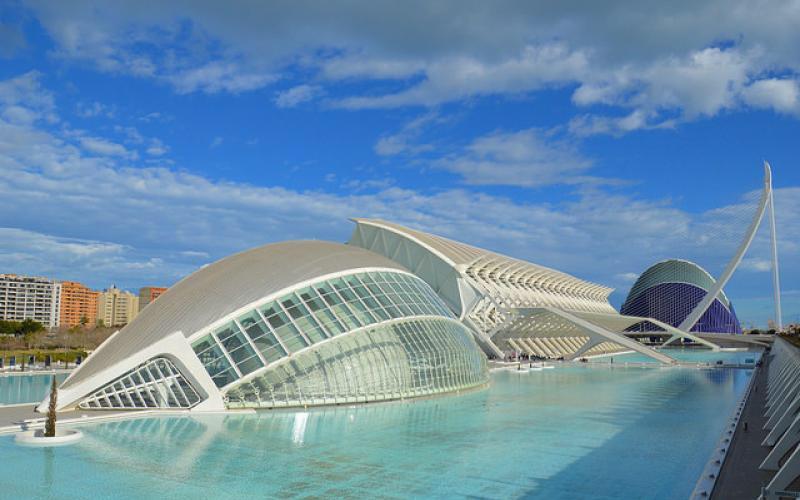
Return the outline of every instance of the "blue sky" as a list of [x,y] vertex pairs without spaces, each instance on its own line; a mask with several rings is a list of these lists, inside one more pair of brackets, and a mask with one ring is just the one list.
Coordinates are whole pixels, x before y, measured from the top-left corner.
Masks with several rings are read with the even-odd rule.
[[[239,250],[274,241],[309,238],[347,241],[354,216],[385,218],[546,265],[617,288],[611,299],[618,306],[638,273],[666,256],[691,258],[718,275],[752,211],[752,195],[761,186],[761,161],[770,160],[774,169],[786,321],[798,321],[800,313],[800,169],[795,162],[800,149],[800,51],[800,11],[785,2],[767,2],[755,12],[748,2],[502,2],[350,2],[234,3],[202,2],[31,2],[10,1],[0,5],[0,270],[80,280],[94,287],[169,284],[202,265]],[[744,322],[764,325],[771,314],[768,248],[762,232],[727,290]]]

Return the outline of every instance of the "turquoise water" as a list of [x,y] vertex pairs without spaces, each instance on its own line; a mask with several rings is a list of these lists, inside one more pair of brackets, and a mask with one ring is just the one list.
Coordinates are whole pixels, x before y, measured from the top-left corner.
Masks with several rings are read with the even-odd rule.
[[17,447],[10,436],[0,436],[0,456],[9,457],[0,469],[0,490],[9,498],[255,498],[297,496],[328,497],[456,497],[576,499],[686,498],[691,492],[749,378],[751,370],[725,369],[609,367],[577,365],[521,374],[509,371],[493,373],[490,388],[459,395],[412,401],[303,411],[276,411],[245,415],[146,418],[83,425],[85,440],[68,447],[44,449]]
[[[727,364],[741,364],[754,363],[760,358],[760,351],[721,351],[715,352],[709,349],[693,348],[665,348],[660,351],[682,362],[701,363],[707,363],[713,365],[720,360]],[[634,362],[639,363],[659,363],[658,361],[642,354],[636,353],[625,354],[594,358],[588,360],[593,363],[601,363],[610,364],[613,357],[614,363]]]
[[[51,382],[52,374],[39,374],[37,375],[0,375],[0,406],[5,405],[12,404],[41,402],[48,392]],[[68,374],[64,373],[58,373],[55,377],[59,383],[65,379]]]

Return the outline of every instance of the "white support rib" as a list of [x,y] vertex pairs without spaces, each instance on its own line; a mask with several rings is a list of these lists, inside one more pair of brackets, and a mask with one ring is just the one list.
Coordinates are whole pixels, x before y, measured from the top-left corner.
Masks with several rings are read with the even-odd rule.
[[569,359],[575,359],[580,357],[588,351],[604,342],[604,339],[590,336],[580,348],[576,351],[570,355]]
[[[649,348],[632,339],[620,334],[612,332],[566,311],[553,308],[542,308],[574,324],[579,327],[588,334],[595,339],[602,339],[597,344],[608,341],[618,344],[667,364],[675,364],[676,360],[662,353]],[[569,359],[573,359],[581,355],[585,351],[583,348],[569,356]]]
[[[795,397],[779,417],[762,443],[762,446],[773,446],[783,435],[796,417],[796,414],[800,408],[800,397]],[[765,429],[770,429],[769,425],[765,425]]]
[[[788,429],[773,448],[759,467],[762,470],[777,470],[781,467],[779,463],[780,459],[794,446],[795,446],[800,438],[800,416],[795,417]],[[788,466],[788,462],[782,467]]]
[[800,366],[791,372],[790,376],[786,379],[786,383],[782,386],[780,390],[775,393],[771,403],[764,414],[767,417],[772,417],[777,412],[781,411],[780,408],[787,396],[791,395],[793,388],[796,387],[794,381],[797,380],[797,374],[800,373]]
[[792,383],[789,389],[781,399],[779,403],[768,409],[765,414],[769,419],[763,428],[768,429],[773,428],[776,420],[781,416],[793,399],[795,399],[798,394],[798,390],[800,390],[800,380]]
[[746,233],[744,238],[737,251],[714,286],[710,289],[704,297],[677,328],[688,333],[715,300],[734,272],[738,267],[743,257],[753,240],[756,232],[762,221],[764,216],[766,207],[770,199],[772,191],[771,172],[769,164],[765,163],[764,167],[765,171],[764,188],[756,213]]

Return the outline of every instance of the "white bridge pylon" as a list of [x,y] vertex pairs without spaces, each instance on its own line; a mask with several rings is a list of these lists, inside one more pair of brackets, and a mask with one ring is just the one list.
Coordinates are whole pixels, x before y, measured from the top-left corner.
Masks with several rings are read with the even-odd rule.
[[740,264],[751,244],[768,208],[770,212],[770,229],[772,253],[772,270],[776,321],[776,325],[779,331],[783,329],[780,299],[780,291],[777,250],[777,243],[774,212],[774,202],[771,167],[765,160],[764,165],[764,188],[757,209],[743,240],[732,258],[715,284],[704,297],[677,328],[684,332],[689,332],[718,296]]

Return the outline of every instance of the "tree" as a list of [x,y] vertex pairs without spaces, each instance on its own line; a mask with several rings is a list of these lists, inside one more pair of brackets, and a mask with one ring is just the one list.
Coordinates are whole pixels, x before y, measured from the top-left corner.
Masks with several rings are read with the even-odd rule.
[[82,315],[80,319],[80,325],[84,327],[88,324],[88,318],[86,315]]
[[40,323],[31,319],[26,319],[20,323],[19,330],[19,335],[24,335],[36,333],[43,330],[44,326]]
[[23,336],[44,330],[44,326],[40,323],[31,319],[27,319],[21,322],[15,321],[6,321],[0,320],[0,334],[8,334],[16,336]]
[[57,393],[57,386],[56,377],[53,375],[51,384],[50,399],[49,403],[44,436],[47,437],[55,437],[56,429],[56,415]]

